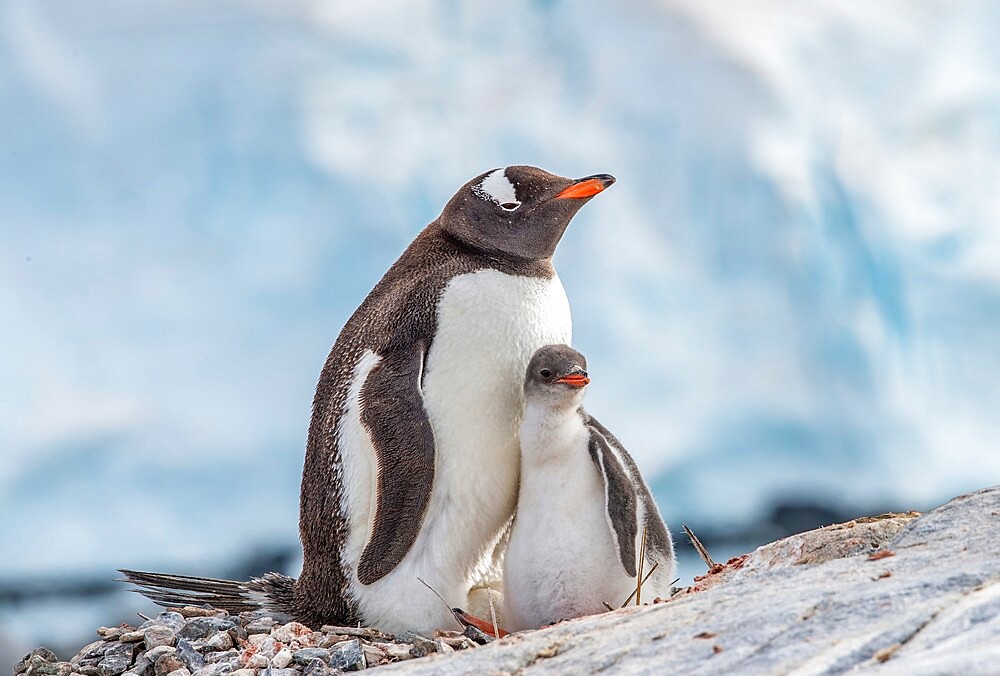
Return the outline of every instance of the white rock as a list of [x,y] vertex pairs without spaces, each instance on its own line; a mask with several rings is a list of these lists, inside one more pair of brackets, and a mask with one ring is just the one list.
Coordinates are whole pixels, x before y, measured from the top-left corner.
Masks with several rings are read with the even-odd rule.
[[272,629],[271,636],[276,640],[288,645],[300,637],[307,636],[311,636],[312,630],[300,623],[296,622],[290,622],[284,625],[277,626]]
[[209,651],[218,652],[231,649],[234,645],[231,637],[228,632],[217,632],[204,641],[204,645]]
[[376,646],[386,653],[389,658],[399,660],[407,660],[413,658],[413,656],[410,652],[411,646],[407,645],[391,643],[377,643]]
[[142,630],[147,650],[151,650],[161,646],[168,646],[174,643],[176,636],[176,632],[167,626],[161,625],[154,625]]
[[176,653],[176,649],[172,646],[162,645],[151,649],[146,652],[145,655],[151,662],[155,663],[158,658],[162,655]]
[[[589,673],[612,667],[618,673],[782,673],[822,674],[850,672],[900,674],[995,674],[1000,656],[1000,491],[998,487],[966,495],[909,522],[886,544],[878,531],[895,529],[899,523],[818,529],[766,550],[759,565],[746,565],[707,591],[676,596],[670,602],[601,614],[502,639],[485,648],[382,666],[384,673],[452,675],[472,673],[516,672],[530,665],[531,673]],[[798,565],[779,565],[782,551],[795,556]],[[856,538],[860,533],[862,542],[837,545],[831,538]],[[880,545],[885,554],[869,555],[871,547]],[[387,652],[403,647],[378,644]],[[879,535],[866,545],[863,537]]]
[[259,654],[254,654],[246,661],[246,667],[250,669],[263,669],[269,666],[269,659],[267,656]]
[[291,651],[286,647],[280,650],[271,658],[270,663],[271,667],[282,669],[288,666],[291,662],[293,656]]

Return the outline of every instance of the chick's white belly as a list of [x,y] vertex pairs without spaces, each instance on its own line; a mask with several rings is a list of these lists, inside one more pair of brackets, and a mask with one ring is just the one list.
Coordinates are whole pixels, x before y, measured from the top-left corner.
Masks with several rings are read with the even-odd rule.
[[538,477],[535,487],[522,485],[522,494],[504,563],[504,583],[505,621],[509,630],[518,631],[604,611],[604,602],[614,607],[621,604],[634,582],[626,574],[619,560],[607,521],[601,485],[595,471],[593,477],[561,486],[556,472],[548,477]]

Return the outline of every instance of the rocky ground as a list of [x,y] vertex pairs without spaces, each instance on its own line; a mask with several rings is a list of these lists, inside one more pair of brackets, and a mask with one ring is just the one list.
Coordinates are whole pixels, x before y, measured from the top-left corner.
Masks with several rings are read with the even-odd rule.
[[61,661],[47,648],[36,649],[15,666],[14,673],[29,676],[253,676],[324,676],[422,657],[432,653],[449,653],[470,648],[493,639],[470,627],[464,632],[442,631],[430,638],[413,634],[398,638],[372,629],[327,626],[315,631],[297,622],[279,623],[272,618],[246,613],[236,616],[206,608],[187,607],[167,610],[137,626],[101,627],[96,633],[102,638],[82,648],[70,661]]
[[134,627],[100,628],[98,639],[65,663],[41,647],[15,666],[15,675],[38,676],[319,676],[367,668],[434,674],[545,672],[590,673],[607,670],[634,673],[787,673],[1000,674],[1000,486],[959,497],[926,515],[898,514],[860,519],[787,538],[712,567],[691,586],[664,603],[628,608],[494,641],[474,630],[395,638],[370,629],[324,627],[316,632],[302,625],[246,615],[235,617],[196,607],[165,612]]

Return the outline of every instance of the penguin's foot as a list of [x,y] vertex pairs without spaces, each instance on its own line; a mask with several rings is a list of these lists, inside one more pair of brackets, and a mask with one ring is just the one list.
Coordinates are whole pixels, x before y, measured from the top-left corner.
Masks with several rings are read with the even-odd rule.
[[471,626],[494,638],[502,638],[510,634],[501,628],[494,626],[491,622],[478,617],[459,608],[453,608],[452,612],[457,620],[465,627]]

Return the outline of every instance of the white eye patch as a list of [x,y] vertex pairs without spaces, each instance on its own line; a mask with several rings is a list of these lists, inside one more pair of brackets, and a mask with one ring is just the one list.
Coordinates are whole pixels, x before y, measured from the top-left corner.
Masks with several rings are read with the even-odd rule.
[[512,211],[518,208],[521,204],[516,198],[515,187],[505,175],[504,169],[497,169],[486,176],[479,185],[473,186],[472,190],[480,198],[494,202],[504,210]]

